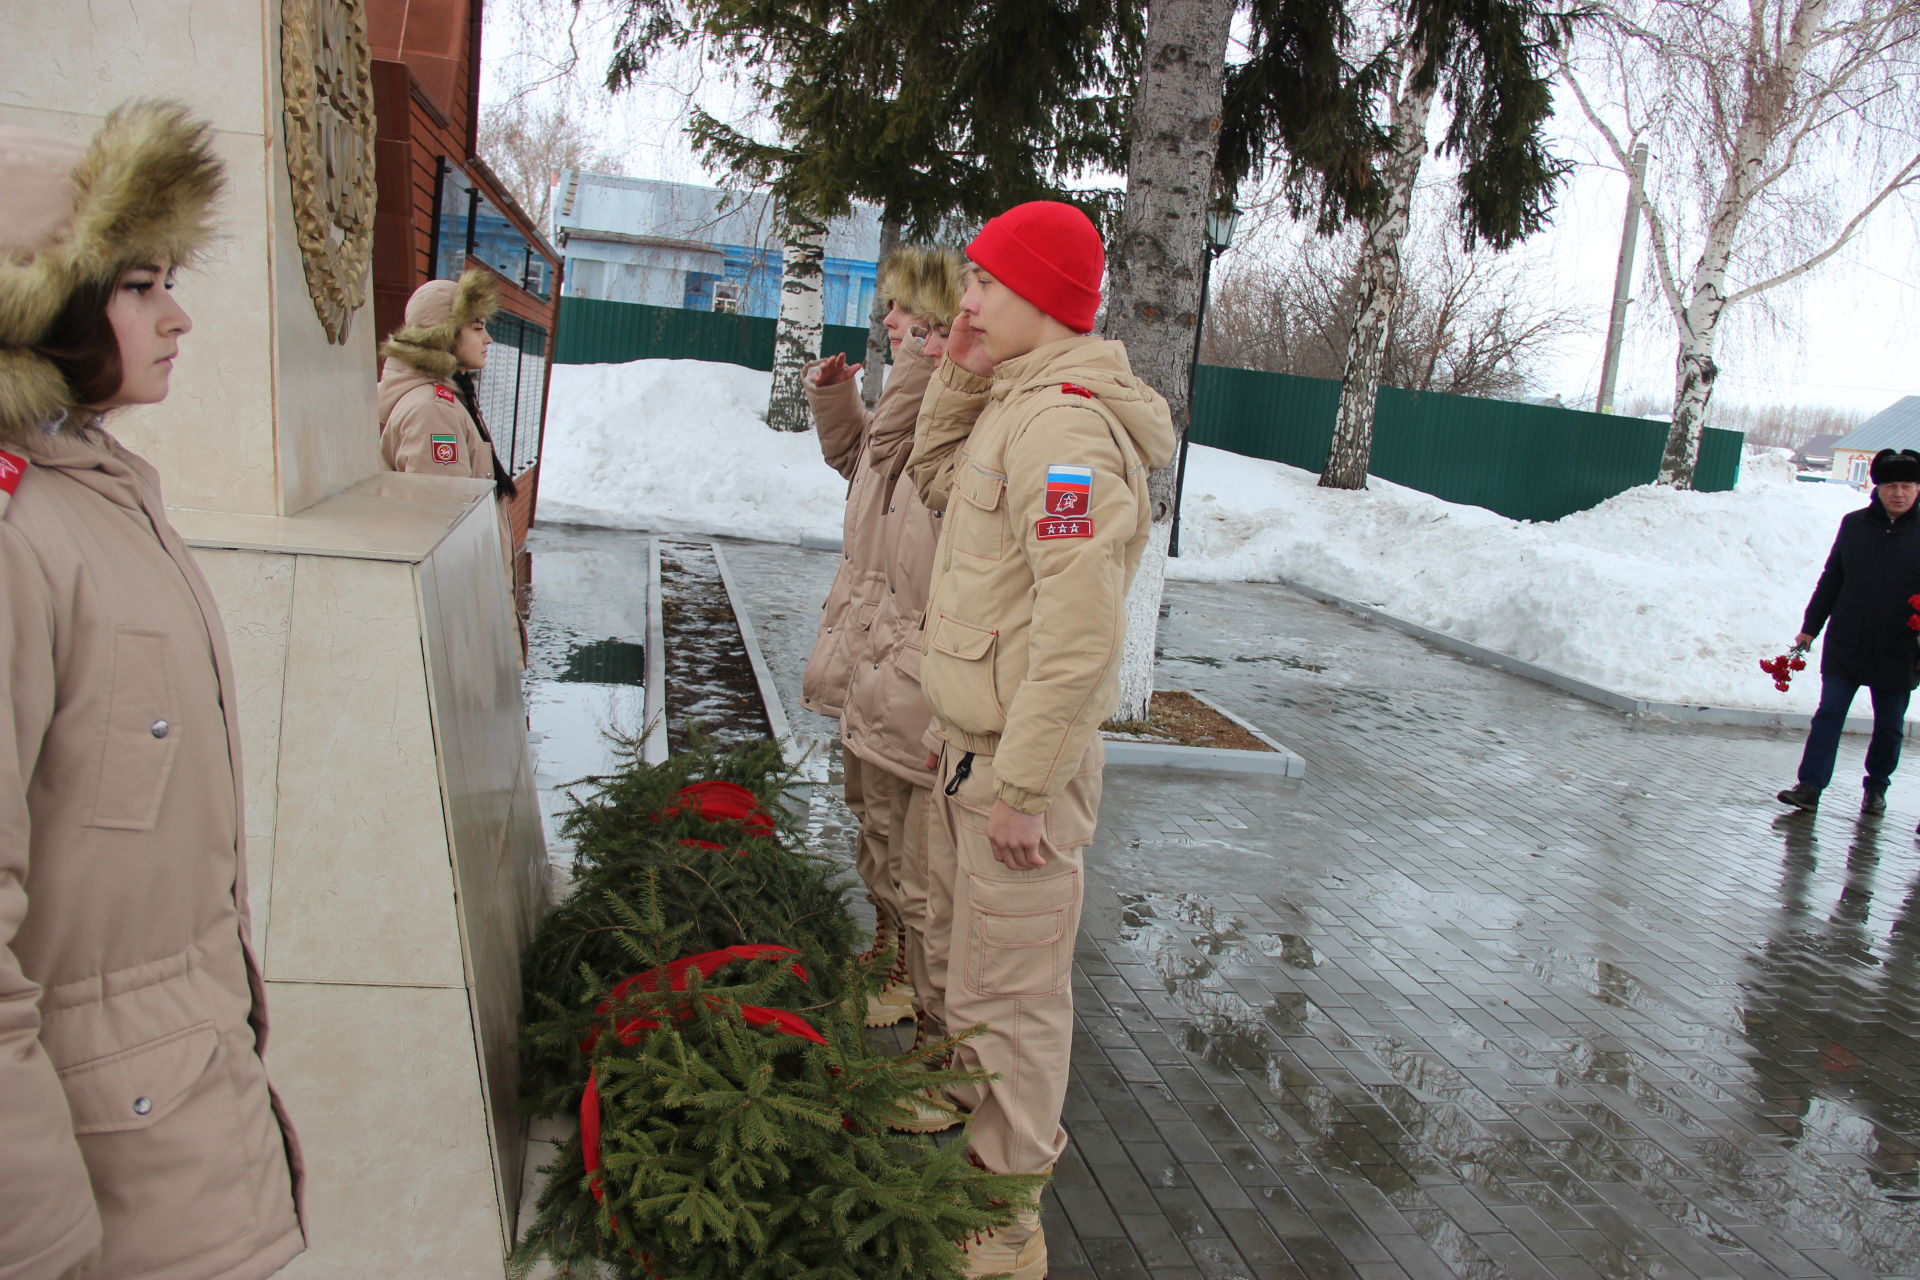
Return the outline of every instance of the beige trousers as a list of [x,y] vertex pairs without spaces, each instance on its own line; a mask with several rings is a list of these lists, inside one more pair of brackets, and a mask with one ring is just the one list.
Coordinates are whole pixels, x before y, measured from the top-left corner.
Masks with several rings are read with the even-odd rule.
[[986,1168],[1001,1173],[1049,1172],[1065,1148],[1066,1136],[1059,1123],[1068,1081],[1073,1023],[1071,968],[1084,891],[1083,849],[1093,838],[1100,796],[1104,746],[1097,737],[1083,756],[1075,776],[1046,810],[1044,867],[1034,870],[1012,870],[995,860],[985,830],[996,792],[992,758],[974,754],[969,775],[947,795],[964,754],[947,745],[942,751],[927,824],[928,906],[927,967],[942,1023],[956,1033],[984,1023],[985,1031],[958,1046],[955,1066],[996,1074],[992,1081],[955,1090],[955,1098],[973,1112],[969,1147]]
[[927,940],[929,913],[929,872],[927,854],[927,837],[931,790],[898,779],[894,794],[891,824],[892,840],[889,851],[904,937],[904,967],[913,988],[916,1011],[932,1013],[937,996],[930,980]]
[[897,937],[901,915],[890,853],[897,791],[910,789],[902,779],[843,750],[843,778],[846,803],[861,824],[856,846],[856,869],[867,889],[877,915],[875,934],[876,942]]

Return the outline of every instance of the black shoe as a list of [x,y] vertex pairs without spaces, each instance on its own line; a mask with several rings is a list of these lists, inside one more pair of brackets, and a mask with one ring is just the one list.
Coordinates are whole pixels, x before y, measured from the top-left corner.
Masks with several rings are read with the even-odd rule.
[[1777,793],[1776,799],[1780,802],[1799,809],[1809,811],[1814,810],[1818,807],[1820,792],[1801,783],[1796,784]]
[[1886,807],[1885,788],[1864,788],[1861,810],[1862,815],[1876,816],[1884,814]]

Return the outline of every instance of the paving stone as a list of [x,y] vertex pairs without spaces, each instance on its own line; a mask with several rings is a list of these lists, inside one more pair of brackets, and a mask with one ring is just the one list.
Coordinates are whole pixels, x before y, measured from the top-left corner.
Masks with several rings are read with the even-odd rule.
[[[1053,1280],[1205,1277],[1622,1280],[1724,1276],[1897,1280],[1920,1267],[1920,863],[1913,837],[1920,781],[1898,774],[1884,819],[1862,821],[1842,799],[1865,743],[1844,741],[1834,802],[1815,815],[1780,815],[1770,793],[1793,777],[1800,734],[1634,721],[1266,585],[1168,583],[1158,684],[1219,698],[1307,759],[1305,781],[1110,768],[1087,874],[1085,918],[1073,973],[1079,1023],[1066,1121],[1078,1160],[1063,1164],[1054,1194],[1064,1229]],[[837,556],[792,547],[727,546],[797,731],[832,737],[832,726],[798,709],[798,679]],[[633,535],[541,528],[533,547],[633,562]]]

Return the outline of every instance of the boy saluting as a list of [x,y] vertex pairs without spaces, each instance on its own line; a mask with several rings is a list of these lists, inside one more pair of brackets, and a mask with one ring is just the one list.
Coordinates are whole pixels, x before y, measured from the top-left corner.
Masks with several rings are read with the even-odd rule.
[[[1068,1076],[1072,1020],[1070,972],[1083,895],[1082,852],[1095,833],[1104,751],[1097,728],[1114,710],[1126,630],[1125,599],[1150,529],[1147,476],[1173,456],[1174,429],[1163,397],[1133,376],[1122,344],[1091,337],[1104,267],[1104,246],[1087,216],[1065,203],[1033,201],[991,220],[967,249],[969,281],[943,362],[922,404],[909,471],[928,507],[945,511],[923,631],[922,683],[935,718],[928,765],[937,774],[927,836],[930,869],[929,967],[951,1029],[988,1028],[958,1048],[959,1065],[999,1077],[955,1094],[974,1113],[969,1144],[976,1163],[1000,1173],[1048,1173],[1066,1146],[1059,1122]],[[1006,1230],[970,1247],[970,1274],[1041,1280],[1048,1258],[1035,1206]]]

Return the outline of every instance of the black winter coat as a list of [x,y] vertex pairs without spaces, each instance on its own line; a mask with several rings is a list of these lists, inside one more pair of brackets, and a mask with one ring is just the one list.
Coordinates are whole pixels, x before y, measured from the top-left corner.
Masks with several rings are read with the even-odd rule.
[[1913,689],[1920,664],[1920,635],[1907,625],[1916,611],[1908,598],[1920,593],[1920,505],[1892,520],[1875,495],[1868,506],[1843,517],[1833,547],[1807,607],[1801,631],[1815,636],[1831,621],[1821,660],[1821,676],[1861,685]]

